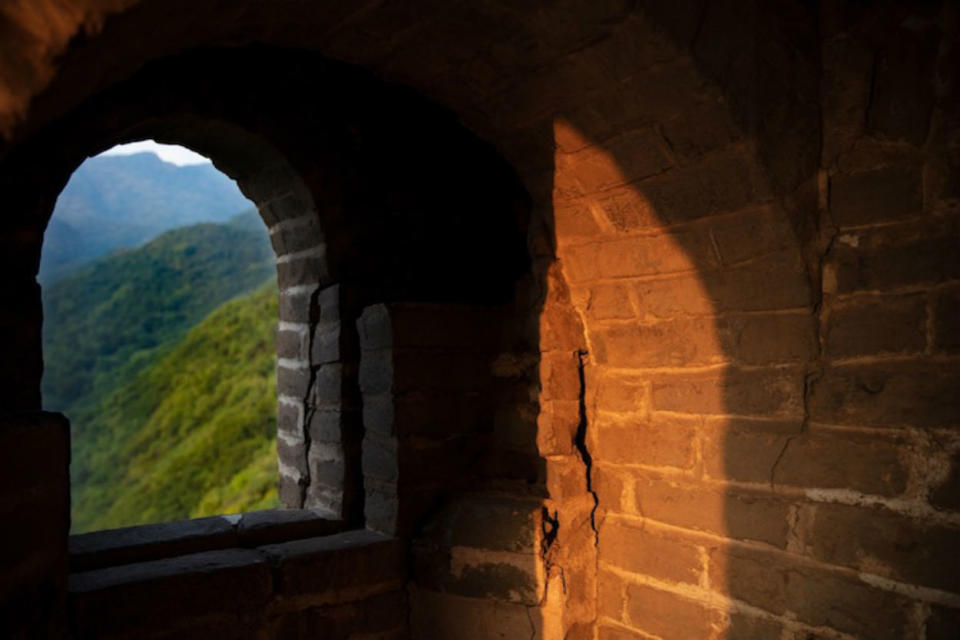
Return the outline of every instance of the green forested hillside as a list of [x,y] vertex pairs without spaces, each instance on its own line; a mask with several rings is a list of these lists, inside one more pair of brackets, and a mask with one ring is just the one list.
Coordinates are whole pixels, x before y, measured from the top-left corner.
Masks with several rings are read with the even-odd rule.
[[272,250],[263,223],[254,212],[234,217],[229,224],[203,224],[171,230],[137,249],[124,251],[92,262],[44,290],[44,408],[64,412],[71,420],[72,450],[71,472],[73,532],[262,508],[276,503],[275,390],[275,353],[276,293]]
[[250,295],[230,301],[214,311],[166,353],[102,399],[80,418],[84,423],[82,438],[74,440],[72,463],[72,532],[249,510],[277,506],[276,489],[275,359],[274,330],[276,315],[276,288],[270,283]]
[[250,224],[253,212],[239,216],[229,224],[201,224],[168,231],[140,248],[121,252],[95,261],[44,289],[44,362],[43,393],[45,409],[73,413],[96,404],[132,372],[144,366],[220,304],[240,294],[249,292],[274,275],[273,256],[265,229],[257,218],[258,229]]

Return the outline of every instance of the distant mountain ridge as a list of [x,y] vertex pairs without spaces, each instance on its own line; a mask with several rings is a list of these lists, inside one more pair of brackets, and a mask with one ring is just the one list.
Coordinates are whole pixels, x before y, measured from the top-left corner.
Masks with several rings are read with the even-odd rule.
[[162,161],[157,155],[148,152],[122,156],[98,156],[88,159],[75,171],[58,199],[44,238],[44,246],[38,279],[43,284],[50,284],[85,262],[123,248],[134,248],[167,230],[202,222],[225,222],[232,216],[253,206],[242,194],[236,184],[210,164],[179,166]]

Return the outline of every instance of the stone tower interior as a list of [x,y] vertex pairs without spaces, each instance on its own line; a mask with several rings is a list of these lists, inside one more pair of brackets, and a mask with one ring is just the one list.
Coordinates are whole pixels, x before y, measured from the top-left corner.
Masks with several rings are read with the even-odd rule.
[[[0,259],[4,266],[0,361],[0,636],[12,638],[210,638],[672,640],[957,639],[960,624],[960,4],[942,3],[721,0],[435,1],[1,0],[0,5]],[[186,145],[210,157],[257,204],[278,257],[278,485],[287,515],[251,514],[104,535],[86,547],[69,540],[69,423],[40,407],[42,305],[37,275],[43,233],[58,193],[81,161],[117,143],[144,138]]]

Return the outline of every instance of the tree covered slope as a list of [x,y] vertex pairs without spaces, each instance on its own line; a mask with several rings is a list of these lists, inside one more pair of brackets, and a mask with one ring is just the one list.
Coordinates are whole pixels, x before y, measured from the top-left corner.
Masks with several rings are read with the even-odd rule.
[[166,345],[181,338],[187,330],[225,301],[249,291],[274,276],[273,255],[264,227],[251,227],[250,218],[258,214],[247,212],[229,224],[201,224],[168,231],[139,249],[124,251],[92,262],[43,290],[45,370],[42,385],[45,409],[70,412],[97,402],[133,371],[151,361]]
[[231,300],[213,312],[159,359],[143,368],[80,417],[84,424],[82,437],[74,441],[72,464],[72,532],[243,511],[277,506],[275,349],[276,289],[271,283],[247,296]]

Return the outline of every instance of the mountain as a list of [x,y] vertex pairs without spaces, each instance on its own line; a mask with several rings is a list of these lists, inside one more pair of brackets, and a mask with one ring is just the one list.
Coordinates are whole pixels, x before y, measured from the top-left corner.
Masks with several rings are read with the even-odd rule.
[[275,350],[276,288],[270,282],[253,293],[227,302],[208,316],[158,359],[146,366],[78,417],[84,427],[80,438],[74,440],[72,463],[72,532],[277,507]]
[[63,277],[79,264],[120,249],[136,247],[164,231],[200,222],[224,222],[234,215],[253,206],[242,194],[236,184],[210,164],[179,166],[162,161],[151,152],[123,156],[96,156],[85,161],[74,173],[61,193],[46,231],[38,280],[45,285]]
[[139,368],[149,363],[215,308],[234,297],[251,291],[274,276],[274,257],[265,228],[255,212],[248,212],[225,224],[205,223],[168,231],[138,249],[121,251],[86,265],[43,289],[45,370],[42,387],[45,408],[73,415],[79,408],[96,403]]

